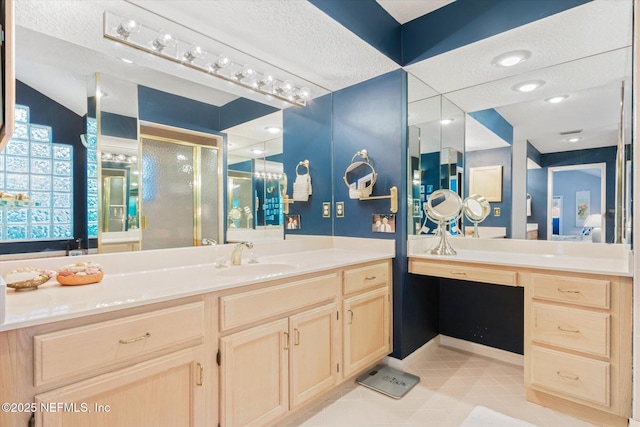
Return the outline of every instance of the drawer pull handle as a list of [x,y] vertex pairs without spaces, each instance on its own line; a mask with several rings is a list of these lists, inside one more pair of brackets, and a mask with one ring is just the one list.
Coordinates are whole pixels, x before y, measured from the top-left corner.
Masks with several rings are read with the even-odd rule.
[[557,375],[562,378],[565,379],[574,380],[572,381],[577,381],[580,379],[579,376],[573,375],[565,374],[559,371],[557,371]]
[[300,344],[300,331],[298,329],[294,329],[295,333],[295,339],[294,343],[296,346]]
[[121,344],[128,344],[140,341],[147,339],[151,337],[151,334],[147,332],[143,335],[138,337],[126,340],[120,339],[119,342]]
[[457,272],[453,271],[449,273],[453,274],[451,275],[466,276],[466,272]]
[[376,278],[376,277],[374,274],[373,276],[369,276],[365,277],[365,280],[375,280]]
[[348,324],[352,324],[353,320],[354,314],[352,310],[348,310],[348,311],[350,314],[350,319],[348,323]]
[[288,332],[284,332],[285,337],[286,341],[285,347],[284,348],[285,350],[289,350],[289,334]]
[[567,329],[563,328],[560,326],[558,326],[557,329],[562,332],[571,333],[576,333],[574,334],[580,333],[580,330],[578,329]]
[[580,291],[572,290],[567,290],[559,288],[557,290],[562,293],[569,294],[580,294]]

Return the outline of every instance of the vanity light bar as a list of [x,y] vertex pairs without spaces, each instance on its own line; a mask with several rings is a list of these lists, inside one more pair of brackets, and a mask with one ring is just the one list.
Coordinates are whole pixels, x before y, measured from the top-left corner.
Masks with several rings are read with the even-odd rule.
[[163,30],[158,30],[141,24],[134,19],[122,17],[105,10],[103,24],[103,37],[184,66],[234,84],[260,94],[289,103],[296,106],[306,106],[306,102],[311,96],[311,90],[306,87],[298,87],[288,80],[279,80],[268,73],[259,73],[250,66],[235,63],[228,57],[222,54],[217,55],[208,52],[201,45],[180,40]]

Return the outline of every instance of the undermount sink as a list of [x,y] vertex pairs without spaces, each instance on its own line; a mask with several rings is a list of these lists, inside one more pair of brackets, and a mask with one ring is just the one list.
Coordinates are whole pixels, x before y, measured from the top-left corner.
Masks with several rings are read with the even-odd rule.
[[262,264],[259,263],[255,264],[244,264],[237,266],[231,266],[222,270],[217,271],[215,275],[229,277],[251,277],[274,276],[294,270],[298,268],[296,265],[283,263],[266,263]]

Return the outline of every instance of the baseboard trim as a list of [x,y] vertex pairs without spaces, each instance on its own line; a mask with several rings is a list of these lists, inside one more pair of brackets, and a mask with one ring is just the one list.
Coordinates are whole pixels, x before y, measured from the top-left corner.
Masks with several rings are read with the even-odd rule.
[[522,355],[491,347],[443,335],[439,335],[439,344],[444,347],[448,347],[483,356],[498,360],[504,362],[520,366],[524,366],[524,356]]
[[392,368],[404,371],[423,355],[428,349],[439,346],[440,342],[440,335],[438,335],[413,352],[403,359],[399,359],[389,356],[385,357],[382,362],[384,364]]

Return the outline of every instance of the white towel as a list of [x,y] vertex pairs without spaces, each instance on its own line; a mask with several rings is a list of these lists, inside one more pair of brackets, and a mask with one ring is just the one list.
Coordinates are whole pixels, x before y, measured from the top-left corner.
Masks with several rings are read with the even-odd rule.
[[308,201],[309,196],[312,192],[310,174],[305,174],[301,175],[297,175],[296,180],[293,184],[293,201]]

